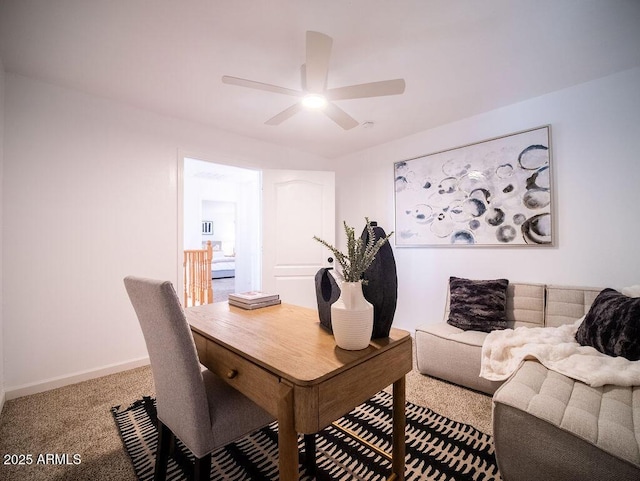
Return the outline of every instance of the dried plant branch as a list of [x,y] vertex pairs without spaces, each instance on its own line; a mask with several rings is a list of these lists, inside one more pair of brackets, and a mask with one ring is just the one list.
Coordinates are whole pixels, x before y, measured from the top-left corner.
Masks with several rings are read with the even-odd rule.
[[329,249],[333,254],[341,269],[343,278],[347,282],[356,282],[362,279],[364,273],[374,261],[376,255],[381,247],[386,243],[393,233],[392,232],[376,241],[373,227],[368,218],[365,218],[368,237],[368,242],[365,244],[361,238],[355,238],[355,229],[347,225],[346,221],[343,222],[347,240],[347,254],[341,252],[334,246],[316,236],[312,237],[317,241]]

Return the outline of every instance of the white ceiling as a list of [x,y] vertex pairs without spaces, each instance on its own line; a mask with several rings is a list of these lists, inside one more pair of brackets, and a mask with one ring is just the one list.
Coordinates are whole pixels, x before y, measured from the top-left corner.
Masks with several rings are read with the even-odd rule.
[[[261,140],[333,158],[443,124],[640,65],[640,0],[160,0],[0,0],[0,54],[5,70],[124,102],[158,113],[194,121]],[[292,97],[222,84],[221,76],[232,75],[299,90],[300,68],[305,56],[305,34],[307,30],[317,30],[334,38],[328,81],[328,88],[403,77],[407,84],[404,95],[335,102],[360,122],[375,122],[372,128],[357,127],[346,132],[319,112],[303,112],[275,127],[263,123],[292,104]]]

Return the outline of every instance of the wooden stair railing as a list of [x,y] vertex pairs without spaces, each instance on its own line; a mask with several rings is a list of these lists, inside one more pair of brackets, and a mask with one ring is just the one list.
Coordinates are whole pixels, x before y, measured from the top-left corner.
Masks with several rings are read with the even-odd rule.
[[184,307],[189,307],[189,299],[191,302],[191,306],[213,303],[213,294],[211,274],[212,256],[212,246],[211,241],[206,241],[206,249],[200,250],[184,250],[183,270],[184,274]]

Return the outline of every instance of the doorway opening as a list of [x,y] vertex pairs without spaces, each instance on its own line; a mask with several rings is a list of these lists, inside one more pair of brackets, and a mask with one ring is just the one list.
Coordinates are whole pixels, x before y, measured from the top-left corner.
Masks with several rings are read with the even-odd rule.
[[261,216],[260,171],[209,162],[185,156],[183,171],[183,250],[205,249],[209,240],[212,247],[211,279],[214,302],[226,301],[229,293],[259,290],[261,285]]

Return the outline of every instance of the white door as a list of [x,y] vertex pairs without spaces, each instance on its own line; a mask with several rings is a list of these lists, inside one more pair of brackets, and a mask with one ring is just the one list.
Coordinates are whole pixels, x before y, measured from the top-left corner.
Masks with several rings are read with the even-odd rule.
[[335,172],[323,171],[296,171],[264,170],[262,179],[263,193],[263,256],[262,291],[279,294],[283,302],[314,308],[317,308],[314,277],[318,270],[329,265],[327,260],[331,255],[330,251],[313,239],[314,234],[335,246]]

